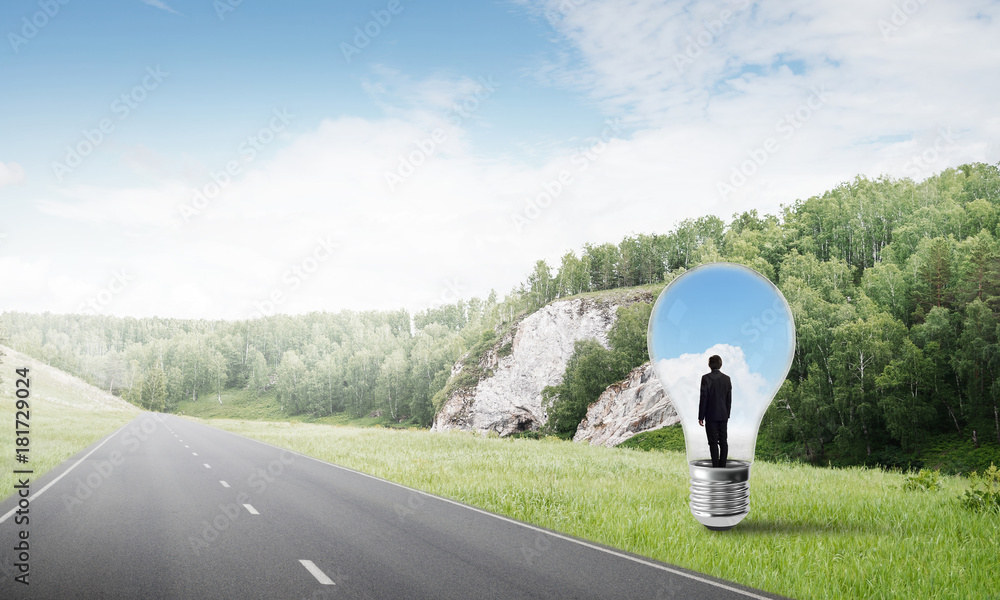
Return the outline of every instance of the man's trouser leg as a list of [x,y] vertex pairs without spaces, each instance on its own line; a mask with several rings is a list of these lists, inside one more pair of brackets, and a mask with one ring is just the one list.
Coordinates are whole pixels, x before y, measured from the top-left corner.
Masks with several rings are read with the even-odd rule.
[[719,432],[718,428],[719,422],[713,421],[706,421],[705,425],[712,462],[713,467],[718,467],[720,458],[719,437]]
[[719,448],[719,467],[726,467],[728,452],[728,448],[727,421],[721,421],[716,423],[717,429],[717,440]]

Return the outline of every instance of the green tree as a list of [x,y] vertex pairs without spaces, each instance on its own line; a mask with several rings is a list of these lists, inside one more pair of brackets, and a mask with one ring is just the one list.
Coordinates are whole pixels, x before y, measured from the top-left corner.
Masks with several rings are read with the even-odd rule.
[[922,350],[931,367],[930,373],[933,396],[936,402],[947,414],[947,418],[953,424],[958,435],[962,435],[962,428],[967,419],[962,398],[961,385],[957,374],[953,367],[953,359],[958,341],[959,319],[949,309],[942,307],[933,307],[927,315],[924,322],[913,327],[910,333],[913,340]]
[[397,348],[384,359],[380,369],[379,378],[379,384],[383,399],[383,403],[389,415],[393,420],[398,421],[409,412],[410,402],[410,391],[405,352],[403,348]]
[[611,289],[618,286],[620,262],[619,248],[613,244],[607,243],[606,244],[596,245],[587,244],[584,248],[584,257],[590,268],[590,290],[602,290]]
[[950,244],[944,237],[938,237],[930,240],[924,240],[918,245],[918,249],[913,258],[915,269],[915,280],[913,286],[919,313],[918,320],[922,320],[922,316],[933,307],[950,307],[953,296],[952,271],[952,260]]
[[608,349],[594,339],[576,341],[561,384],[544,388],[542,404],[546,414],[546,427],[552,431],[566,437],[571,437],[584,417],[589,406],[613,382],[621,379],[624,375],[620,360]]
[[278,399],[287,410],[292,413],[301,412],[307,405],[305,382],[307,370],[306,366],[295,350],[286,350],[283,355],[277,370],[277,379],[276,386]]
[[142,394],[144,399],[144,406],[148,409],[153,411],[162,412],[166,408],[167,394],[167,376],[161,366],[158,365],[149,371],[148,378],[144,386]]
[[905,326],[885,312],[876,312],[867,318],[863,317],[838,325],[834,331],[834,345],[830,360],[833,374],[834,404],[839,414],[840,423],[835,440],[844,453],[857,457],[861,448],[867,457],[872,454],[880,419],[878,387],[875,380],[895,356],[905,334]]
[[263,353],[253,347],[250,352],[250,358],[248,362],[249,371],[248,388],[253,396],[257,397],[266,390],[270,383],[270,371]]
[[933,405],[933,397],[934,365],[912,341],[905,339],[898,355],[875,380],[882,394],[878,402],[885,419],[887,432],[900,441],[903,451],[912,451],[925,438],[929,425],[933,422],[936,412]]
[[620,362],[621,370],[626,373],[635,367],[648,361],[647,330],[653,304],[642,302],[637,302],[627,306],[617,307],[616,312],[616,319],[608,334],[609,343],[615,357]]
[[996,394],[998,321],[986,304],[977,298],[966,306],[963,322],[962,332],[959,338],[953,362],[956,371],[962,380],[969,406],[971,438],[976,448],[980,447],[979,432],[994,429],[998,443],[1000,443],[1000,410]]
[[909,298],[909,287],[902,271],[894,263],[882,262],[867,269],[863,272],[861,287],[865,294],[893,316],[905,323],[909,321],[911,310]]
[[590,290],[590,275],[589,262],[577,257],[572,250],[563,255],[561,264],[557,276],[557,290],[560,297],[582,293]]
[[533,272],[528,276],[527,286],[532,310],[539,308],[547,304],[556,297],[558,286],[551,273],[551,269],[543,259],[536,262]]
[[[981,230],[978,234],[963,241],[959,246],[959,252],[961,259],[959,290],[959,297],[963,304],[967,304],[977,298],[988,305],[994,305],[996,297],[1000,295],[1000,251],[996,242],[991,234],[986,230]],[[994,306],[994,310],[1000,306]]]
[[216,351],[210,353],[210,361],[208,365],[208,371],[217,393],[218,404],[222,404],[221,393],[224,386],[228,379],[227,365],[227,361],[222,352]]

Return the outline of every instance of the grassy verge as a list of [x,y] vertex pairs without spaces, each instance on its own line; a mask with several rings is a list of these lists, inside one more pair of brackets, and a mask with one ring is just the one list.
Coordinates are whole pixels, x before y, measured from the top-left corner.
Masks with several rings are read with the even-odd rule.
[[213,425],[525,521],[797,599],[890,598],[989,598],[1000,586],[996,554],[1000,541],[1000,519],[994,514],[971,513],[959,507],[956,498],[968,485],[963,479],[946,476],[938,492],[902,492],[902,475],[860,468],[823,469],[789,463],[755,463],[752,482],[752,510],[744,522],[730,532],[711,532],[695,521],[688,511],[688,477],[684,454],[595,447],[549,440],[483,438],[471,435],[327,426],[313,424],[212,421]]
[[215,394],[205,395],[197,401],[186,401],[179,404],[175,414],[203,419],[241,419],[274,422],[292,422],[363,427],[381,426],[386,427],[405,427],[386,417],[353,417],[344,412],[317,418],[306,415],[289,415],[285,413],[273,392],[268,392],[256,396],[247,390],[229,389],[221,394],[222,403]]
[[187,400],[178,404],[174,412],[178,414],[188,415],[205,419],[247,419],[256,420],[287,421],[289,418],[281,408],[273,392],[256,396],[247,390],[237,389],[229,389],[222,392],[220,404],[217,394],[208,394],[204,395],[196,401]]
[[[4,349],[7,355],[0,366],[0,491],[0,498],[7,498],[16,482],[12,470],[26,466],[34,471],[33,481],[79,451],[129,422],[140,413],[138,409],[75,378],[19,353]],[[16,466],[14,434],[15,426],[15,368],[29,367],[30,392],[29,464]]]

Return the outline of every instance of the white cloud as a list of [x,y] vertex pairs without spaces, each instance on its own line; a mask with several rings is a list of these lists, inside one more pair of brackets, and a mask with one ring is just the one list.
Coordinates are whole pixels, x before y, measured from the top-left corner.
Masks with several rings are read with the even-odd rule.
[[3,295],[0,301],[0,312],[8,310],[32,310],[32,303],[43,301],[46,307],[52,306],[48,285],[48,277],[50,270],[50,260],[46,258],[38,258],[34,260],[26,260],[12,256],[0,256],[0,281],[9,282],[16,282],[16,285],[5,285]]
[[[58,190],[59,197],[35,202],[41,213],[118,236],[125,231],[133,235],[131,255],[141,276],[127,298],[108,309],[124,313],[140,306],[139,313],[177,316],[242,318],[255,314],[253,302],[266,299],[276,290],[284,294],[283,313],[347,308],[420,309],[439,301],[445,289],[455,287],[483,297],[494,286],[502,293],[521,278],[533,259],[545,250],[544,229],[521,245],[513,234],[511,198],[519,199],[536,189],[543,176],[473,156],[464,142],[464,127],[448,120],[447,108],[477,88],[466,79],[449,86],[438,81],[427,84],[430,110],[406,109],[406,117],[330,119],[250,164],[199,213],[184,221],[178,207],[189,202],[201,185],[175,180],[147,188],[111,188],[81,185]],[[340,246],[338,252],[292,290],[286,280],[287,273],[309,258],[318,238],[329,236]],[[385,173],[396,170],[402,157],[409,157],[439,127],[445,137],[394,191],[386,184]]]
[[684,354],[676,358],[662,359],[655,364],[656,373],[682,420],[690,459],[710,458],[705,430],[698,423],[701,377],[709,371],[707,365],[709,356],[718,354],[723,360],[722,372],[728,375],[733,383],[732,407],[728,428],[729,455],[734,458],[752,459],[760,419],[781,382],[770,383],[759,373],[750,371],[742,348],[726,344],[716,344],[699,354]]
[[132,229],[151,228],[169,228],[179,213],[177,207],[183,202],[189,201],[191,191],[178,183],[167,183],[158,188],[110,188],[91,185],[77,185],[59,189],[60,200],[42,199],[37,201],[39,211],[49,216],[96,224],[112,224]]
[[[674,179],[671,188],[707,201],[723,201],[723,194],[713,189],[770,137],[776,138],[778,148],[748,181],[716,208],[723,216],[752,207],[772,211],[780,204],[811,195],[859,174],[923,177],[966,161],[997,161],[995,99],[1000,91],[1000,80],[992,76],[1000,66],[1000,49],[994,44],[1000,7],[996,2],[918,3],[915,14],[893,13],[898,3],[868,1],[751,3],[746,0],[691,2],[651,0],[551,0],[533,5],[548,17],[573,59],[559,52],[544,69],[550,81],[585,91],[606,108],[645,129],[644,138],[656,140],[658,151],[638,156],[636,165],[676,164],[681,172],[694,167],[694,173]],[[778,122],[801,107],[814,89],[825,87],[830,97],[787,137],[776,129]],[[941,128],[954,131],[954,142],[930,151]],[[671,143],[678,131],[691,132],[682,148]],[[928,168],[917,168],[922,152],[934,158]],[[711,183],[714,193],[705,194],[702,183]],[[893,29],[883,37],[884,24]]]
[[10,162],[6,163],[0,162],[0,187],[21,183],[25,180],[25,173],[23,168],[18,163]]
[[[330,118],[273,144],[198,215],[186,223],[177,212],[208,180],[150,150],[132,147],[125,158],[135,177],[150,177],[149,185],[80,185],[47,191],[35,204],[52,221],[79,225],[62,242],[68,252],[107,262],[108,249],[93,250],[93,240],[114,239],[142,275],[110,312],[236,318],[253,314],[253,302],[277,290],[288,292],[281,311],[427,307],[452,286],[483,297],[493,287],[502,294],[522,280],[538,257],[556,267],[563,252],[637,232],[668,232],[679,220],[711,213],[727,218],[751,207],[765,212],[824,191],[858,174],[927,175],[969,160],[996,162],[1000,122],[993,107],[1000,88],[1000,47],[994,43],[1000,4],[927,2],[885,39],[878,21],[892,19],[893,3],[795,1],[770,5],[717,2],[682,3],[653,0],[555,0],[531,5],[550,15],[560,42],[540,78],[587,94],[624,125],[584,160],[573,150],[542,150],[535,161],[485,156],[470,138],[469,127],[490,111],[475,112],[456,123],[450,109],[479,90],[477,78],[437,74],[419,80],[378,66],[363,85],[385,116]],[[319,236],[335,237],[341,249],[295,290],[285,289],[284,275],[306,259]],[[736,191],[723,197],[718,186],[759,151],[769,137],[779,146]],[[384,179],[422,150],[438,128],[445,138],[392,190]],[[571,179],[541,211],[525,204],[554,186],[562,172]],[[600,121],[578,124],[577,138],[600,138],[608,126]],[[507,102],[515,87],[500,81],[500,91],[480,103]],[[60,309],[45,298],[35,298],[26,310]],[[73,276],[62,262],[52,264],[53,276]],[[679,59],[693,42],[699,51],[689,63]],[[11,164],[0,166],[0,184],[10,180]],[[927,168],[914,169],[914,158],[929,157]],[[800,123],[794,114],[805,106],[809,116]],[[950,131],[950,141],[939,143],[940,131]],[[204,174],[224,165],[199,165]],[[516,216],[529,218],[519,230]],[[726,8],[733,13],[718,27]]]

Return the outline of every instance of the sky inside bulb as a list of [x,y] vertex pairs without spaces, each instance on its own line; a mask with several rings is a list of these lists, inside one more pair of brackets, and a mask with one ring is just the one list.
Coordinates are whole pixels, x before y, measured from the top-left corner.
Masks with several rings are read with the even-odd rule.
[[732,379],[732,407],[728,428],[729,458],[753,461],[758,427],[765,411],[788,373],[794,355],[795,337],[793,316],[784,297],[774,284],[753,269],[732,263],[711,263],[693,268],[672,281],[662,292],[654,305],[648,327],[648,351],[657,376],[681,418],[689,460],[709,459],[710,455],[705,430],[697,423],[701,376],[710,371],[707,359],[715,353],[723,359],[722,371]]

